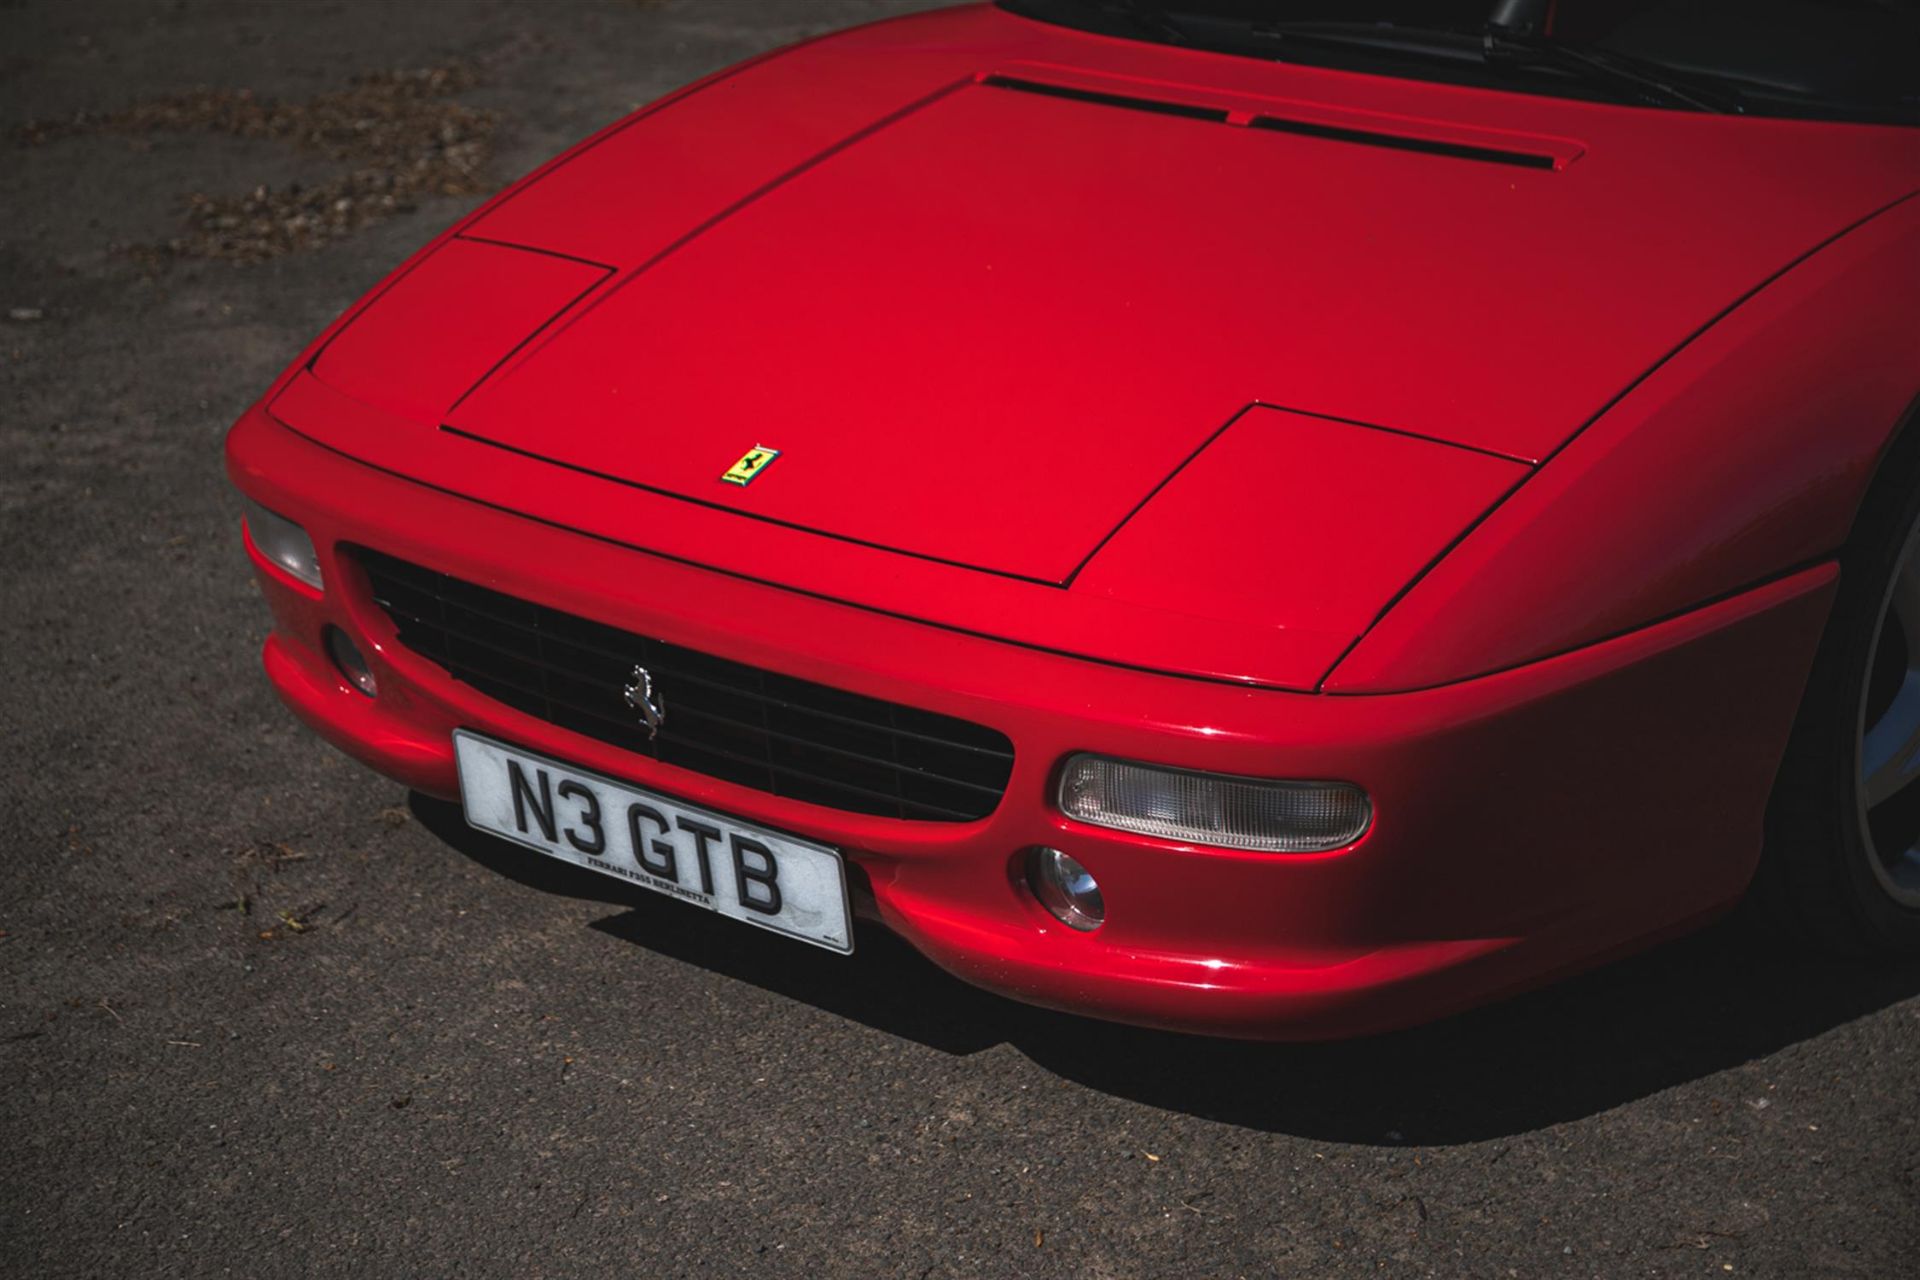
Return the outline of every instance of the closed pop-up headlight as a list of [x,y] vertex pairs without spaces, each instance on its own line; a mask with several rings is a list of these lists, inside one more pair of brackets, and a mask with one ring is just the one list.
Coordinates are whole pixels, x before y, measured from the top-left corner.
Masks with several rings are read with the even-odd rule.
[[1242,850],[1290,853],[1327,851],[1351,844],[1366,832],[1373,816],[1370,801],[1361,788],[1345,782],[1268,780],[1195,772],[1083,754],[1068,759],[1060,783],[1059,806],[1066,815],[1090,824],[1187,843]]
[[248,499],[244,501],[246,529],[253,546],[268,560],[298,580],[317,589],[323,589],[322,575],[315,547],[309,535],[297,524]]

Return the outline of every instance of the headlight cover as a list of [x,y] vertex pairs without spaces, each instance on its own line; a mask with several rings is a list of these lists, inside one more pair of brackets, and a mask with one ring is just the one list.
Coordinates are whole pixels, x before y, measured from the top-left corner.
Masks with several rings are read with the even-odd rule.
[[1193,844],[1240,850],[1283,853],[1322,852],[1348,846],[1367,832],[1373,815],[1370,800],[1361,788],[1346,782],[1273,780],[1222,775],[1144,764],[1089,754],[1070,756],[1062,772],[1058,802],[1063,813],[1089,824]]
[[250,499],[244,499],[246,529],[253,546],[268,560],[298,580],[316,589],[324,590],[320,565],[314,545],[308,534],[296,523],[268,510]]

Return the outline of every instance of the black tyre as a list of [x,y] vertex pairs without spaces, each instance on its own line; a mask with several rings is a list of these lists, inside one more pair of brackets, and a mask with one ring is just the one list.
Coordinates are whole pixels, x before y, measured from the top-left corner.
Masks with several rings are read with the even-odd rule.
[[1841,575],[1835,607],[1816,660],[1769,808],[1767,846],[1750,904],[1763,919],[1846,954],[1920,953],[1920,428],[1907,431],[1877,477],[1841,559]]

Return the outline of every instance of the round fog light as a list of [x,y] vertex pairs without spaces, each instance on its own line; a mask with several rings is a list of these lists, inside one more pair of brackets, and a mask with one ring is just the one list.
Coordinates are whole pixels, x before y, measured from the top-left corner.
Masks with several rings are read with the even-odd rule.
[[1097,883],[1082,865],[1064,853],[1050,848],[1036,848],[1029,853],[1027,872],[1029,885],[1036,898],[1061,922],[1076,930],[1089,932],[1099,928],[1104,920],[1104,901]]
[[325,641],[329,655],[343,677],[358,691],[368,697],[377,697],[377,683],[371,670],[354,642],[340,629],[331,626],[326,629]]

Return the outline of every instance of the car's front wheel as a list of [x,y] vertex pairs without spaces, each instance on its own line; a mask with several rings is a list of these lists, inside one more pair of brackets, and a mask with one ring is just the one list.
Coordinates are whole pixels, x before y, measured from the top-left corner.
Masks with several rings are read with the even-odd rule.
[[1754,906],[1766,917],[1845,953],[1920,951],[1920,428],[1909,432],[1883,466],[1843,554],[1835,608],[1814,666],[1768,814],[1768,844],[1754,890]]

